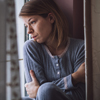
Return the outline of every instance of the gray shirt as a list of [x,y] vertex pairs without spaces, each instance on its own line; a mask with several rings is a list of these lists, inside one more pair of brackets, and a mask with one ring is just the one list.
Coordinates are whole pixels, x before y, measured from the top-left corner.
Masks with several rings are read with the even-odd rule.
[[70,100],[84,100],[85,98],[85,84],[83,83],[79,83],[75,86],[73,86],[72,82],[72,78],[71,74],[77,71],[77,70],[84,61],[85,52],[84,49],[84,41],[80,39],[69,38],[67,46],[65,50],[61,55],[57,55],[53,56],[49,51],[47,47],[43,44],[39,44],[39,43],[32,41],[34,40],[29,40],[25,42],[23,50],[24,50],[24,64],[26,80],[27,82],[31,82],[32,81],[29,70],[33,70],[34,71],[37,79],[40,84],[40,85],[47,82],[51,82],[55,84],[64,92],[72,99]]

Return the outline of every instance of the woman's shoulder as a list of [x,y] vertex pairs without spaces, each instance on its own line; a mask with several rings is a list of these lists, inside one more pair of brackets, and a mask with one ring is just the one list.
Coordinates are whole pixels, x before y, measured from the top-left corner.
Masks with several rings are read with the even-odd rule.
[[81,50],[80,49],[84,50],[84,40],[80,39],[70,38],[69,50],[73,51],[74,49],[74,52],[77,51]]
[[74,56],[76,60],[76,57],[80,56],[78,55],[84,56],[85,52],[84,40],[80,39],[70,38],[70,42],[68,50],[68,53],[66,53],[70,55],[70,53],[73,60]]
[[24,49],[40,49],[42,44],[37,43],[37,42],[32,39],[30,40],[25,41],[23,48]]
[[75,46],[76,47],[85,45],[84,44],[84,40],[80,39],[70,38],[70,45],[74,47]]
[[71,42],[77,44],[75,43],[82,44],[84,43],[84,40],[81,39],[71,38],[70,39]]

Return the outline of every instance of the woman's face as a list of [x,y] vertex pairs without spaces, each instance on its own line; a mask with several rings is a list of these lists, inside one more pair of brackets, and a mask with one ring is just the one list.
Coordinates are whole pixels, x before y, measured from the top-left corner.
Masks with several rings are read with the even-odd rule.
[[52,25],[54,22],[54,18],[52,14],[50,12],[46,18],[44,18],[38,15],[28,16],[22,16],[22,18],[26,27],[27,27],[27,33],[32,35],[30,36],[36,41],[39,43],[46,43],[50,42],[50,41],[52,34]]

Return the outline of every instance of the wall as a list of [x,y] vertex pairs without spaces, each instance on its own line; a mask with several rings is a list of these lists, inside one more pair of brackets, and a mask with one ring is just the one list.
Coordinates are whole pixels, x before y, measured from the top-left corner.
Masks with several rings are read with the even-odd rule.
[[91,5],[91,17],[92,21],[91,19],[92,25],[91,23],[92,27],[92,55],[93,69],[93,100],[100,100],[100,0],[92,0]]
[[64,13],[68,21],[69,25],[69,32],[70,32],[69,36],[76,38],[84,39],[84,34],[83,19],[83,0],[63,0],[63,3],[62,0],[54,0],[60,8]]
[[77,38],[84,39],[84,33],[83,20],[83,0],[73,0],[73,37]]

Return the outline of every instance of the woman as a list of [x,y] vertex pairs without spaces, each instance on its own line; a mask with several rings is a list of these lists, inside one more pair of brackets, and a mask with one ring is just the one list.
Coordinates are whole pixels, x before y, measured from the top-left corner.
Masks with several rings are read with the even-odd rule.
[[26,79],[27,83],[25,84],[26,90],[30,98],[33,98],[37,100],[84,100],[85,98],[85,83],[84,85],[85,79],[85,74],[84,53],[84,42],[83,40],[70,38],[68,36],[68,27],[66,23],[67,23],[63,14],[53,0],[32,0],[24,4],[19,15],[23,20],[25,25],[27,28],[27,33],[30,34],[33,39],[31,40],[26,41],[24,47],[24,62]]

